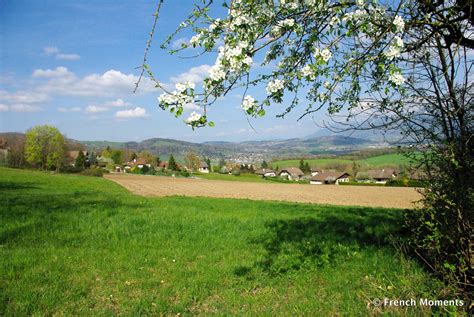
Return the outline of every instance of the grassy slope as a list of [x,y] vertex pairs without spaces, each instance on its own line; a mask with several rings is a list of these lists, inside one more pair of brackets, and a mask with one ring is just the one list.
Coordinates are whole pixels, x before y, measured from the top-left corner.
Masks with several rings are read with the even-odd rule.
[[[387,154],[355,161],[362,167],[370,168],[389,167],[397,167],[400,165],[407,165],[411,162],[407,158],[400,154]],[[345,164],[352,167],[352,161],[347,159],[333,158],[325,158],[321,159],[314,159],[304,160],[312,166],[323,168],[331,167],[330,164]],[[281,161],[275,161],[271,163],[273,167],[277,165],[280,167],[288,167],[293,166],[298,168],[300,160],[283,160]]]
[[[402,259],[383,239],[396,231],[399,210],[375,209],[217,199],[175,197],[171,198],[148,198],[133,196],[117,185],[104,179],[0,169],[1,214],[0,247],[0,315],[51,314],[95,315],[100,314],[189,314],[218,312],[223,314],[336,315],[366,315],[368,299],[376,297],[402,298],[435,297],[440,284],[428,278],[416,263]],[[398,309],[397,313],[409,315],[420,312],[419,307]]]

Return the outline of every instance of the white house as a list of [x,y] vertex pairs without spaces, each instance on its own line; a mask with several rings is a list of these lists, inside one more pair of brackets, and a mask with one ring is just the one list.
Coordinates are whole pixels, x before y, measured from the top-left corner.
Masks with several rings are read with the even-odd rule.
[[200,173],[209,173],[209,167],[207,163],[205,162],[201,162],[199,167],[198,170]]
[[276,176],[276,172],[274,171],[275,170],[262,168],[255,171],[255,174],[260,175],[263,177],[274,177]]
[[323,171],[318,173],[310,179],[310,184],[335,184],[337,185],[342,182],[349,182],[349,174],[344,172],[327,172]]
[[289,180],[297,180],[295,181],[301,180],[304,175],[304,174],[299,168],[293,167],[290,167],[286,168],[282,168],[278,173],[279,176],[281,177],[285,177]]

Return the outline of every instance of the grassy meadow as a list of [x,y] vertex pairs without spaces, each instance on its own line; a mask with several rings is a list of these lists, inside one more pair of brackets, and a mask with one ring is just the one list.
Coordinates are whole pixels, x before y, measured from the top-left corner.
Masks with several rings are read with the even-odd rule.
[[[218,313],[224,315],[265,315],[360,316],[385,314],[390,315],[421,316],[433,313],[428,307],[378,307],[368,304],[373,298],[441,298],[442,284],[431,277],[414,261],[403,258],[388,240],[391,235],[399,236],[401,210],[268,202],[243,200],[177,197],[163,198],[148,198],[135,196],[106,179],[74,175],[62,175],[0,168],[0,223],[0,316],[42,315],[186,315]],[[435,308],[441,315],[445,308]]]
[[[368,169],[386,167],[398,168],[401,164],[406,166],[410,165],[410,160],[406,157],[401,154],[394,153],[396,154],[387,154],[370,157],[368,158],[355,160],[356,163],[362,168]],[[352,168],[353,161],[349,159],[335,157],[333,158],[327,158],[309,159],[304,161],[309,163],[310,166],[315,167],[326,169],[334,168],[336,164],[338,165],[347,166],[347,168]],[[294,159],[296,160],[284,160],[272,161],[271,164],[272,166],[287,167],[298,167],[300,160]]]

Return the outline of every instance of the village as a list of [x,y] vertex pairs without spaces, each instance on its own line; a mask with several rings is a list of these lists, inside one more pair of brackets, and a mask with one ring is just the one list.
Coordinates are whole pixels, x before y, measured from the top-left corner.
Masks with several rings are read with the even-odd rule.
[[66,156],[66,162],[71,167],[98,167],[109,173],[122,173],[180,177],[199,177],[208,174],[219,174],[237,178],[241,175],[254,175],[266,180],[280,181],[316,185],[382,185],[391,184],[395,186],[402,184],[407,187],[410,181],[418,184],[424,179],[424,175],[414,170],[402,174],[394,168],[369,169],[361,171],[350,171],[312,167],[301,158],[299,167],[293,166],[283,167],[273,166],[264,160],[259,163],[241,163],[227,162],[222,159],[211,165],[211,159],[201,158],[194,152],[187,153],[184,158],[184,163],[178,163],[172,154],[167,161],[162,161],[159,157],[155,157],[145,150],[138,154],[128,151],[122,151],[122,157],[129,158],[126,162],[121,163],[120,159],[117,159],[116,150],[104,149],[100,155],[87,151],[67,151]]

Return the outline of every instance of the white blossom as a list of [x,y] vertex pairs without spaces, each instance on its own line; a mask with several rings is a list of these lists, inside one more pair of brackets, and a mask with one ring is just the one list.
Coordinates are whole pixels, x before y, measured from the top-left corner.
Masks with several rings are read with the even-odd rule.
[[195,35],[190,39],[190,43],[192,46],[196,46],[199,45],[201,38],[201,34],[197,34]]
[[270,95],[276,93],[280,91],[284,88],[284,83],[283,81],[279,79],[274,79],[276,80],[270,81],[267,85],[266,90],[268,95]]
[[193,111],[185,121],[187,124],[191,124],[192,123],[200,120],[202,116],[202,115],[194,111]]
[[315,48],[315,52],[314,53],[316,57],[320,57],[319,56],[327,63],[332,56],[332,53],[326,48],[322,50],[318,49],[320,48]]
[[399,57],[401,55],[401,51],[404,46],[404,42],[403,41],[400,37],[396,36],[392,39],[392,41],[388,49],[388,51],[384,52],[384,55],[391,59]]
[[248,95],[246,95],[243,100],[242,105],[241,104],[242,109],[246,110],[246,111],[252,108],[257,104],[255,100],[252,96]]
[[398,16],[396,16],[393,22],[393,23],[396,27],[396,32],[402,32],[404,29],[405,23],[402,17]]
[[314,75],[314,73],[312,69],[309,65],[305,65],[301,70],[301,72],[302,76],[312,78]]
[[337,16],[333,16],[335,17],[332,17],[329,23],[330,26],[333,27],[339,23],[340,21],[340,20]]
[[324,88],[329,89],[331,88],[331,83],[327,81],[326,80],[323,84],[323,86]]
[[356,0],[356,5],[360,7],[363,7],[364,5],[364,0]]
[[177,83],[175,86],[175,87],[179,93],[187,92],[185,91],[188,89],[195,89],[195,84],[193,82],[187,81],[189,82],[181,83]]
[[389,76],[389,81],[398,86],[404,83],[405,81],[405,80],[402,74],[398,72],[394,73]]
[[220,81],[224,79],[226,74],[224,70],[220,67],[221,66],[217,64],[213,66],[212,66],[209,71],[209,78],[213,81]]

